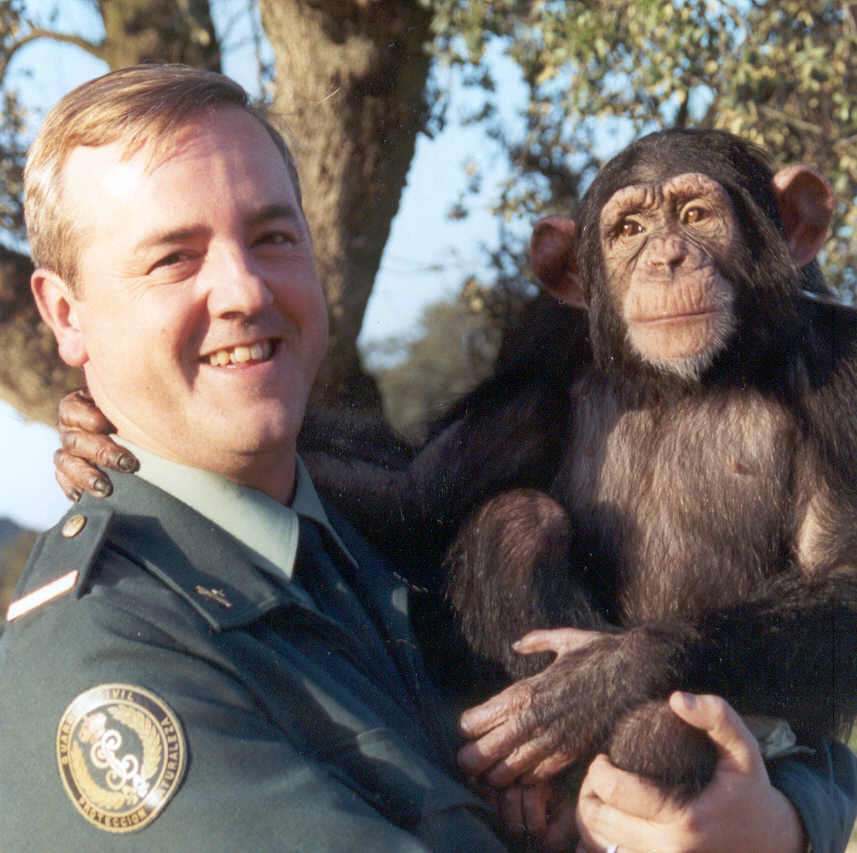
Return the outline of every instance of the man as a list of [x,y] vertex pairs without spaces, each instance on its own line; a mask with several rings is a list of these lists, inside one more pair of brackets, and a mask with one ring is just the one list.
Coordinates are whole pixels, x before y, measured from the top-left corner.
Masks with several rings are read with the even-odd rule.
[[[290,155],[276,131],[248,107],[244,90],[222,76],[177,66],[145,66],[112,73],[76,89],[53,109],[30,153],[26,174],[26,213],[34,260],[33,293],[66,362],[83,367],[94,400],[142,463],[139,475],[116,475],[114,495],[102,503],[86,498],[38,542],[10,610],[0,652],[4,690],[0,699],[0,837],[4,851],[97,850],[500,850],[487,805],[456,778],[447,722],[412,641],[405,585],[345,522],[323,508],[295,452],[295,442],[327,335],[326,316]],[[852,817],[851,766],[837,746],[805,764],[789,759],[776,779],[795,806],[770,784],[756,747],[731,710],[713,697],[686,701],[675,697],[675,711],[712,735],[723,755],[714,784],[687,810],[662,803],[638,780],[596,761],[585,782],[578,816],[588,850],[633,849],[654,837],[671,849],[733,849],[736,836],[751,850],[840,849]],[[532,802],[513,789],[501,806],[506,815],[543,833],[543,817],[525,814]],[[566,843],[574,827],[567,808],[554,823],[551,842]]]

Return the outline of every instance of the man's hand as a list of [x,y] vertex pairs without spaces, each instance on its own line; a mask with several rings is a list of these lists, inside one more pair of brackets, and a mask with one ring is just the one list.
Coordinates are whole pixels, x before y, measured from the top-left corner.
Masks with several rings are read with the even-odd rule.
[[[590,651],[611,655],[621,643],[621,636],[578,629],[567,628],[531,632],[513,646],[521,655],[552,651],[558,656],[542,673],[514,684],[482,704],[464,713],[460,721],[460,732],[471,741],[459,751],[458,762],[468,776],[483,776],[484,781],[495,787],[506,788],[517,779],[526,784],[533,784],[550,779],[581,755],[589,744],[569,738],[568,719],[580,720],[578,705],[585,702],[586,674],[590,670]],[[581,736],[595,727],[580,725]]]
[[803,829],[793,805],[770,783],[757,743],[737,714],[724,700],[717,697],[675,693],[670,698],[670,707],[685,722],[706,732],[716,745],[720,756],[714,778],[702,793],[684,807],[678,806],[641,778],[617,769],[602,755],[593,760],[583,783],[577,809],[577,821],[581,839],[578,852],[602,853],[615,844],[622,853],[648,853],[652,851],[710,853],[798,853],[807,847]]
[[107,496],[113,491],[109,478],[94,466],[128,472],[137,470],[138,462],[131,452],[116,444],[108,435],[116,429],[97,407],[87,391],[80,389],[65,396],[59,406],[59,428],[62,446],[54,455],[57,483],[70,500],[77,501],[85,491],[99,497]]

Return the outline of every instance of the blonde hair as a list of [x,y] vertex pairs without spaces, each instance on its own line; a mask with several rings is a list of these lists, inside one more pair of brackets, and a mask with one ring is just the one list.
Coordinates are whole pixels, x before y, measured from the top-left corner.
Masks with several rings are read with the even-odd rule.
[[260,111],[253,106],[247,93],[238,83],[221,74],[178,64],[148,64],[128,67],[107,74],[79,86],[62,98],[50,112],[29,152],[24,175],[25,217],[33,262],[58,274],[72,289],[76,288],[78,247],[72,211],[63,211],[62,172],[67,156],[75,147],[108,145],[121,139],[125,144],[125,156],[129,157],[145,145],[153,143],[158,148],[182,127],[202,113],[221,107],[238,106],[262,123],[282,155],[300,202],[300,186],[293,159],[283,136]]

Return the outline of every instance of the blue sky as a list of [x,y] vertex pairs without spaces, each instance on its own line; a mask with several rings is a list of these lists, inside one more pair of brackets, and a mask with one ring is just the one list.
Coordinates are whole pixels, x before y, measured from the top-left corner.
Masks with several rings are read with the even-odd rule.
[[[439,80],[451,93],[450,121],[445,130],[433,139],[421,136],[368,310],[361,339],[365,343],[395,335],[417,334],[420,314],[428,303],[454,295],[467,273],[479,271],[480,261],[479,243],[494,243],[497,225],[488,207],[492,187],[501,176],[490,158],[490,147],[477,129],[461,127],[456,120],[467,98],[455,73],[441,70]],[[0,401],[0,447],[4,447],[0,495],[0,517],[6,516],[25,526],[40,529],[50,526],[65,511],[66,503],[53,479],[52,454],[58,443],[55,432],[46,426],[26,422],[9,406]],[[27,103],[38,117],[72,87],[107,70],[101,63],[76,48],[43,41],[23,49],[10,70],[11,78],[27,96]],[[445,215],[466,182],[461,165],[469,158],[479,161],[486,178],[482,195],[471,206],[471,215],[463,222],[449,222]],[[65,0],[56,27],[91,35],[100,22],[91,5],[83,0]],[[225,71],[252,91],[256,82],[251,50],[239,31],[231,39],[245,44],[225,56]],[[511,118],[519,88],[510,64],[504,71],[502,60],[496,59]],[[244,0],[213,0],[214,9],[224,20],[243,5]],[[28,8],[46,16],[59,3],[43,0],[29,0]],[[524,230],[527,223],[517,223]]]

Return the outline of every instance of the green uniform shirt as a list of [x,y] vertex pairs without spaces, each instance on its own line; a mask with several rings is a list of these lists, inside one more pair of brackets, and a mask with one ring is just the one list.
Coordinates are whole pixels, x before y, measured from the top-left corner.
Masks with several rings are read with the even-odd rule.
[[484,804],[456,779],[445,719],[411,636],[406,586],[341,518],[327,524],[302,518],[295,567],[321,606],[309,606],[283,571],[262,570],[244,544],[186,504],[136,476],[116,474],[114,495],[104,501],[85,499],[37,543],[16,595],[17,606],[0,643],[0,676],[7,687],[0,696],[0,848],[6,853],[65,851],[351,851],[500,850]]

